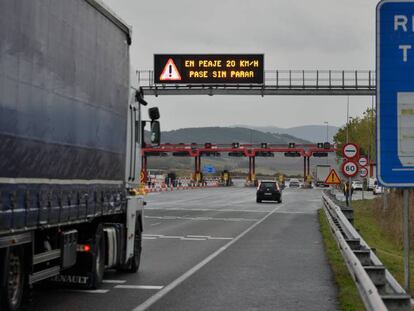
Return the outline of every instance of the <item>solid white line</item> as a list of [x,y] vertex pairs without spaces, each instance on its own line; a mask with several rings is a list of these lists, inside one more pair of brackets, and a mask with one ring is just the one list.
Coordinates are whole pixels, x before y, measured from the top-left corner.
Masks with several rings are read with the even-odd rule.
[[69,290],[63,290],[66,292],[81,293],[100,294],[104,294],[108,292],[109,292],[109,288],[108,290],[101,289],[93,290],[80,290],[82,289],[77,290],[73,290],[67,289]]
[[157,237],[149,237],[143,236],[143,239],[146,240],[154,240],[159,238]]
[[156,223],[150,225],[152,226],[155,226],[161,224],[161,222]]
[[228,237],[210,237],[207,239],[212,240],[231,240],[234,238]]
[[113,284],[121,284],[126,283],[126,280],[103,280],[102,283]]
[[283,207],[283,203],[268,213],[264,217],[253,224],[248,228],[231,241],[210,255],[202,261],[190,269],[182,275],[166,286],[161,290],[133,309],[133,311],[144,311],[155,303],[167,294],[172,290],[178,286],[184,281],[198,271],[215,258],[219,255],[229,247],[235,243],[260,224],[282,207]]
[[187,237],[192,238],[206,238],[204,239],[210,238],[210,236],[198,235],[187,235]]
[[[217,212],[237,212],[256,213],[266,213],[270,211],[251,210],[233,209],[198,209],[178,208],[159,208],[145,207],[145,210],[149,210],[170,211],[183,211],[202,212],[206,212],[210,211]],[[187,216],[182,216],[185,217]]]
[[204,238],[190,238],[182,237],[181,240],[196,241],[206,241],[206,239]]
[[240,222],[244,221],[249,222],[253,222],[259,220],[257,219],[236,218],[223,218],[203,217],[186,217],[174,216],[176,217],[168,216],[144,216],[145,218],[152,219],[174,220],[182,220],[203,221],[219,221]]
[[163,288],[163,286],[158,286],[140,285],[117,285],[113,288],[124,289],[137,289],[154,290],[159,290]]

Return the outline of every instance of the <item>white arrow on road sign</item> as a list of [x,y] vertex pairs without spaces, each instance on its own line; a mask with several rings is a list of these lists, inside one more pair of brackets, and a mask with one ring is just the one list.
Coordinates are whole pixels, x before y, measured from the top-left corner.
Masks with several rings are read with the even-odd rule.
[[358,146],[352,143],[348,143],[344,145],[343,148],[342,153],[343,151],[343,156],[349,159],[355,158],[357,156],[358,152]]

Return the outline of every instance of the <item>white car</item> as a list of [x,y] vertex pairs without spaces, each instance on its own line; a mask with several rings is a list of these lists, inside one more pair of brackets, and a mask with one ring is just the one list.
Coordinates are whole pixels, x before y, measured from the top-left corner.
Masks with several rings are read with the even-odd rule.
[[352,182],[352,188],[354,191],[359,190],[361,190],[362,192],[363,188],[363,183],[360,181],[358,180],[356,180]]
[[298,179],[296,179],[292,178],[291,180],[290,178],[289,184],[289,188],[300,188],[300,183]]
[[379,194],[383,194],[385,190],[384,187],[380,186],[378,183],[374,186],[373,190],[373,194],[375,195]]

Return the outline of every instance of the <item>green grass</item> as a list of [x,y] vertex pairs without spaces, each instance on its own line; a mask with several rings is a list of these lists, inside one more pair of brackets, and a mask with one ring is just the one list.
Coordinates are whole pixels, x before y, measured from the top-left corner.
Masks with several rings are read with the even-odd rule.
[[[400,243],[395,243],[387,233],[380,225],[374,213],[378,210],[372,207],[373,201],[371,200],[363,200],[353,202],[354,214],[354,225],[359,231],[361,235],[370,247],[375,249],[377,255],[384,265],[397,280],[400,284],[404,284],[403,252],[403,249]],[[414,271],[414,254],[413,250],[410,254],[410,259],[411,271]],[[411,272],[411,295],[414,296],[414,276]]]
[[349,273],[342,256],[333,237],[324,211],[321,208],[318,212],[319,216],[320,228],[323,237],[325,249],[327,254],[329,264],[330,264],[338,291],[338,299],[341,309],[345,311],[354,311],[365,310],[365,309],[355,284]]

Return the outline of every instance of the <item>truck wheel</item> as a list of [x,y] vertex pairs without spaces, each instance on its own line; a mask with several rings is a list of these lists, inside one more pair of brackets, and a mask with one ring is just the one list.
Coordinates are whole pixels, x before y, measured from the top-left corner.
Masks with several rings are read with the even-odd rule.
[[5,277],[5,285],[1,292],[1,310],[14,311],[18,310],[22,302],[23,297],[23,293],[25,285],[25,272],[24,266],[23,253],[20,249],[16,248],[11,248],[6,260],[7,269],[6,269],[4,277]]
[[105,268],[105,240],[103,234],[103,228],[100,224],[96,231],[92,256],[93,256],[92,269],[92,278],[90,287],[93,289],[99,288],[102,282]]
[[135,234],[134,253],[133,257],[131,258],[127,269],[126,270],[131,273],[135,273],[139,270],[140,264],[141,255],[142,247],[142,232],[136,232]]

